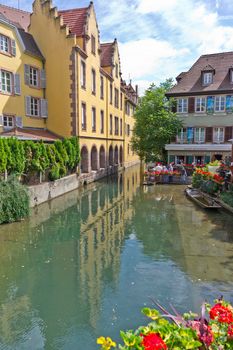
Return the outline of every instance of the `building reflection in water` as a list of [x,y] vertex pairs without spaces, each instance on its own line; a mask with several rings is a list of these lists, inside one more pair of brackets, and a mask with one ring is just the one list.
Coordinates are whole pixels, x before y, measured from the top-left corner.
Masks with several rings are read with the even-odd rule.
[[104,182],[94,183],[84,188],[74,191],[43,205],[39,206],[32,214],[29,220],[19,223],[2,226],[0,230],[0,276],[4,276],[0,281],[0,348],[9,349],[24,347],[24,339],[32,339],[34,345],[27,344],[27,348],[43,348],[43,344],[54,344],[54,339],[60,339],[56,344],[57,348],[63,348],[59,342],[64,340],[69,329],[76,325],[85,323],[95,329],[100,313],[104,285],[108,284],[111,288],[115,288],[118,282],[121,249],[124,243],[124,224],[133,218],[133,210],[130,204],[136,194],[140,179],[138,167],[133,167],[117,177],[108,179],[108,183]]

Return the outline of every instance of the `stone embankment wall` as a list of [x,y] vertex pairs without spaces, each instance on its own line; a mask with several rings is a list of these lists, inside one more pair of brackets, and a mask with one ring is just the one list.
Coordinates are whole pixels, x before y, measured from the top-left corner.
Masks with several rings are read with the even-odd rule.
[[[98,171],[92,171],[91,173],[78,175],[79,174],[73,174],[60,179],[55,181],[42,183],[38,185],[29,186],[30,207],[35,207],[35,206],[48,201],[52,199],[74,190],[83,185],[96,181],[109,175],[111,175],[123,170],[123,168],[118,166],[113,166],[106,169],[101,169]],[[138,164],[138,160],[136,163],[135,161],[125,165],[125,168]]]

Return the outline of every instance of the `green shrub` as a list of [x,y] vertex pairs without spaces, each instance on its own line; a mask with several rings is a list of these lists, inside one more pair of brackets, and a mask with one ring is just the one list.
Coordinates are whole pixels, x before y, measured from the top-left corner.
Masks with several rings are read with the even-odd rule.
[[6,169],[8,174],[17,174],[43,173],[48,169],[51,174],[51,178],[56,179],[67,175],[67,170],[74,171],[80,160],[79,142],[77,137],[73,137],[62,141],[58,140],[53,144],[46,144],[42,142],[24,141],[20,141],[15,138],[0,139],[0,174],[5,172]]
[[60,178],[60,168],[59,164],[55,162],[52,166],[49,172],[49,180],[53,181],[56,180]]
[[6,181],[0,180],[0,224],[12,222],[20,220],[25,217],[29,215],[29,196],[26,187],[19,183],[19,182],[15,177],[11,177]]
[[67,138],[63,140],[63,144],[67,154],[68,158],[68,160],[67,165],[69,170],[73,170],[75,168],[76,162],[76,151],[75,147],[72,142],[68,139]]
[[4,144],[2,139],[0,139],[0,173],[4,173],[6,169],[7,163],[7,159],[4,147]]

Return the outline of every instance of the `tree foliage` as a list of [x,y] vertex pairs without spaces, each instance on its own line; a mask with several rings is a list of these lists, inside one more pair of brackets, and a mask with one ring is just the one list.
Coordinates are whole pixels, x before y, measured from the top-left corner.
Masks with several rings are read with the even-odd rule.
[[144,96],[140,99],[138,107],[136,109],[134,131],[132,139],[132,145],[133,149],[139,156],[141,160],[147,160],[145,161],[155,160],[163,158],[164,154],[165,145],[170,142],[171,138],[175,136],[178,130],[182,127],[182,123],[178,118],[175,113],[172,112],[172,107],[175,101],[166,99],[165,93],[172,87],[173,83],[172,79],[168,79],[163,83],[161,83],[158,87],[153,84],[146,91]]

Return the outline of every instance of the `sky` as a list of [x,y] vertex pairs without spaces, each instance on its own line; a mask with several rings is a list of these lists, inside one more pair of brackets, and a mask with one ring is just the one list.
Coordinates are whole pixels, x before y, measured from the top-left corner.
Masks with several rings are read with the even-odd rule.
[[[100,32],[101,42],[110,42],[116,37],[119,45],[123,77],[128,83],[131,78],[133,84],[138,84],[140,94],[153,83],[158,84],[168,78],[175,78],[181,72],[189,69],[200,55],[225,51],[233,51],[233,0],[93,0]],[[60,9],[83,7],[88,6],[89,0],[53,0],[53,4]],[[5,5],[17,7],[19,1],[21,9],[31,11],[32,0],[4,0],[0,0]]]

